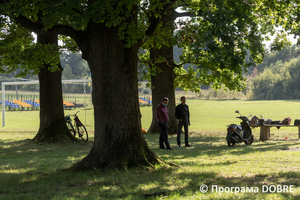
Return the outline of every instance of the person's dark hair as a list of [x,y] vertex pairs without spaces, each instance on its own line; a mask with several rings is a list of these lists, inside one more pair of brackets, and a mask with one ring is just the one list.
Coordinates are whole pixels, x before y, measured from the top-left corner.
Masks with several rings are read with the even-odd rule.
[[162,102],[167,101],[168,101],[170,100],[166,97],[165,96],[162,100]]
[[187,97],[183,96],[182,95],[181,100],[184,98],[185,98]]

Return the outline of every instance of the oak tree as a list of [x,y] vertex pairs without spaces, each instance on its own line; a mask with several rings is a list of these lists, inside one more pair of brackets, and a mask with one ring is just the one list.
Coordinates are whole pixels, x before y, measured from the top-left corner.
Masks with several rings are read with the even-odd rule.
[[6,16],[2,16],[1,43],[0,49],[2,72],[5,73],[9,73],[17,71],[17,76],[24,76],[29,74],[38,75],[40,86],[40,124],[38,132],[34,139],[37,141],[60,141],[65,138],[76,139],[69,132],[64,120],[64,113],[62,95],[62,88],[61,77],[62,67],[60,66],[57,40],[58,42],[57,34],[45,33],[36,30],[37,36],[37,40],[35,44],[34,38],[29,30],[16,23],[19,19],[14,16],[10,18]]
[[141,115],[139,110],[138,97],[137,60],[137,53],[140,46],[153,34],[160,22],[160,16],[176,2],[174,1],[105,1],[94,0],[90,1],[79,0],[77,1],[66,1],[55,3],[47,1],[31,1],[30,5],[25,1],[10,1],[6,3],[15,9],[14,14],[19,20],[18,22],[33,32],[35,28],[38,24],[37,18],[32,14],[41,12],[42,16],[39,19],[42,25],[42,30],[45,34],[52,33],[62,34],[71,37],[75,41],[82,52],[83,58],[88,61],[91,72],[93,87],[92,99],[94,107],[95,131],[95,138],[93,146],[89,154],[73,168],[79,169],[112,168],[126,168],[138,166],[153,166],[158,163],[162,162],[149,148],[141,131]]
[[[146,79],[151,82],[152,92],[152,104],[153,117],[149,132],[159,132],[156,116],[155,108],[163,96],[170,96],[170,102],[168,108],[170,116],[170,126],[174,131],[177,128],[174,114],[175,108],[175,92],[174,88],[180,88],[187,91],[200,92],[202,85],[212,85],[213,88],[218,89],[225,87],[231,90],[241,90],[245,85],[245,79],[243,75],[251,66],[255,66],[262,61],[264,54],[263,40],[266,39],[265,33],[275,34],[275,25],[280,25],[280,20],[283,16],[281,12],[286,4],[273,1],[232,1],[214,0],[212,1],[181,1],[171,10],[162,16],[163,25],[161,29],[157,29],[155,38],[159,41],[158,44],[152,43],[144,45],[143,48],[148,50],[148,54],[141,54],[140,59],[143,69],[142,71],[146,73]],[[178,45],[182,50],[179,63],[174,62],[172,45]],[[281,48],[286,39],[280,33],[273,44],[272,49]],[[182,67],[187,64],[191,65],[187,70]],[[180,12],[175,10],[176,6],[180,7]],[[174,20],[179,17],[186,17],[180,19]],[[149,65],[147,70],[143,67]],[[170,37],[165,37],[167,32]],[[162,44],[161,40],[167,41]]]

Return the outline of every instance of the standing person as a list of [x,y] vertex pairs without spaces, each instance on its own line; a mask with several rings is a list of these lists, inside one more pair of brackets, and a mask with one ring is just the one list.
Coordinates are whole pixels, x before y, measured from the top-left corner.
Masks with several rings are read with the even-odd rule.
[[180,135],[182,130],[182,126],[184,126],[185,136],[185,146],[187,147],[191,147],[188,142],[188,126],[190,126],[190,117],[189,108],[187,104],[186,106],[186,97],[182,96],[181,99],[181,104],[177,105],[176,108],[175,113],[175,117],[179,120],[178,125],[177,142],[179,148],[181,146]]
[[[169,100],[167,97],[164,97],[162,101],[156,108],[156,112],[158,123],[158,125],[160,129],[160,133],[159,142],[160,149],[173,150],[170,146],[169,142],[168,141],[168,136],[167,131],[169,118],[168,115],[167,107]],[[163,142],[165,143],[166,147],[164,146]]]

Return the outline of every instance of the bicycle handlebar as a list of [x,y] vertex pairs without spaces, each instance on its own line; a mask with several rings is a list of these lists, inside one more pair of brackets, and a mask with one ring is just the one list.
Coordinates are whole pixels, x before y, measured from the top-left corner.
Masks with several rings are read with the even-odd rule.
[[81,111],[77,111],[75,114],[71,115],[71,114],[65,116],[76,116],[78,112],[79,112]]

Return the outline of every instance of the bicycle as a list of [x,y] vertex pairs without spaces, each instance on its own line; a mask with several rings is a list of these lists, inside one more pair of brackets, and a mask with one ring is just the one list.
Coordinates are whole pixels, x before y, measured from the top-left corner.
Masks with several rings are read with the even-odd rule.
[[[75,138],[76,136],[76,132],[75,127],[77,130],[77,132],[80,138],[84,141],[88,141],[88,134],[86,129],[84,125],[82,124],[77,115],[77,114],[79,111],[73,115],[69,115],[65,116],[65,118],[66,124],[71,134],[73,134]],[[70,116],[74,116],[74,125],[71,124],[72,120]]]

